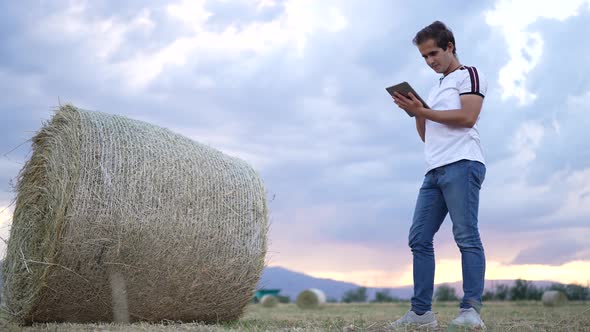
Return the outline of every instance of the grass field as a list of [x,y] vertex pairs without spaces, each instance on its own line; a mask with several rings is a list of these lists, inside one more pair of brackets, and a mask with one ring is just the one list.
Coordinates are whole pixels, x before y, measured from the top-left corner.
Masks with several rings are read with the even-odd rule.
[[[87,331],[197,331],[210,332],[233,331],[382,331],[390,331],[384,327],[387,323],[400,316],[408,309],[408,303],[394,303],[390,304],[329,304],[317,311],[302,311],[293,304],[282,304],[274,308],[264,308],[258,305],[249,305],[244,316],[239,320],[234,322],[214,325],[191,323],[177,324],[172,322],[164,324],[153,324],[139,323],[128,325],[106,324],[41,324],[28,327],[21,327],[9,324],[5,320],[0,323],[0,331],[64,331],[68,332]],[[487,326],[486,331],[522,331],[541,332],[545,331],[590,332],[590,303],[572,303],[566,306],[557,308],[546,308],[537,302],[494,302],[485,304],[482,316]],[[434,306],[433,310],[438,313],[440,327],[431,331],[448,331],[448,324],[457,314],[457,303],[441,303]]]

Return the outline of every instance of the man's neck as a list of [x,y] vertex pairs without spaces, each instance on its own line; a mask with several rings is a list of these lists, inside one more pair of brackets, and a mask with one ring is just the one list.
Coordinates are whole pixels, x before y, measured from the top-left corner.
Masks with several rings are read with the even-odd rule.
[[456,70],[461,67],[461,65],[456,57],[454,59],[449,66],[447,70],[443,75],[443,77],[445,77],[449,74],[455,71]]

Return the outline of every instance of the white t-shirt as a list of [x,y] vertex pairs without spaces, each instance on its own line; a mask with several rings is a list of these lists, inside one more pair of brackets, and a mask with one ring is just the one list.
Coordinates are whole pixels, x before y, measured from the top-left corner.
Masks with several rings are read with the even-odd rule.
[[[425,119],[425,155],[427,166],[427,171],[442,166],[464,159],[478,161],[485,164],[483,152],[480,142],[480,138],[477,126],[477,122],[472,128],[465,128],[446,125]],[[426,102],[434,111],[456,110],[461,108],[460,96],[466,94],[476,94],[484,97],[487,90],[487,81],[480,74],[475,67],[462,66],[456,70],[441,78],[438,84],[431,89]]]

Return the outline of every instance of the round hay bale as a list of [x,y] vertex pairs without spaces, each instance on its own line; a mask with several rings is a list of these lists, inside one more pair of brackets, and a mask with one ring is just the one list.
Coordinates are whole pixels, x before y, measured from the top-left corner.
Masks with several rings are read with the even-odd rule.
[[302,309],[316,309],[322,306],[326,301],[326,297],[323,291],[318,289],[312,288],[303,291],[299,294],[296,300],[297,306]]
[[542,298],[542,302],[544,306],[551,307],[565,305],[568,301],[567,297],[563,292],[555,290],[548,290],[543,293]]
[[240,316],[259,280],[265,260],[268,227],[265,191],[259,177],[247,163],[160,127],[118,116],[82,110],[69,105],[59,108],[51,120],[33,137],[32,156],[19,174],[15,210],[3,269],[5,309],[15,321],[23,323],[59,321],[80,322],[113,321],[196,321],[213,322],[233,320]]
[[273,295],[268,294],[266,295],[265,295],[261,298],[260,303],[262,306],[268,308],[275,307],[278,305],[279,301],[277,297]]

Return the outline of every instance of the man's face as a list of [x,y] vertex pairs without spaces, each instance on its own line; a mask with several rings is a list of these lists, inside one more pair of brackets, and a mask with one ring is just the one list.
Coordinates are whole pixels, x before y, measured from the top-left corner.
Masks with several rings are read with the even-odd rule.
[[418,45],[418,49],[428,65],[437,73],[445,73],[450,65],[454,57],[452,50],[452,45],[448,46],[446,50],[444,50],[437,46],[435,39],[429,39]]

